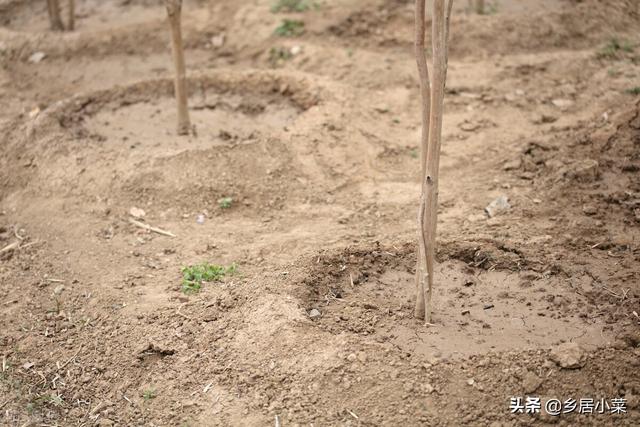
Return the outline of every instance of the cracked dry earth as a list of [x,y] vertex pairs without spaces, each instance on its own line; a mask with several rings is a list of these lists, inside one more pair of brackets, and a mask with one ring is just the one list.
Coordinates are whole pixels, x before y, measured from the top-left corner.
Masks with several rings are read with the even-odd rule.
[[[192,116],[198,136],[175,136],[168,32],[161,3],[150,1],[77,1],[77,30],[72,33],[50,33],[43,1],[1,0],[0,5],[0,250],[0,296],[0,424],[10,426],[212,425],[353,426],[409,426],[640,425],[640,98],[640,12],[637,0],[497,0],[486,15],[470,14],[461,0],[454,7],[444,129],[434,326],[426,326],[412,318],[418,184],[419,110],[416,67],[412,56],[413,2],[404,0],[326,0],[303,13],[271,13],[272,1],[185,1],[183,19]],[[627,414],[510,414],[510,397],[626,399]],[[181,267],[202,262],[238,266],[238,272],[189,295],[181,293]],[[283,18],[304,20],[306,32],[290,39],[272,35]],[[147,231],[130,223],[130,210],[145,210],[144,222],[176,234],[174,238]],[[483,209],[498,196],[507,196],[510,208],[489,219]],[[232,197],[231,208],[221,209],[218,199]],[[35,51],[47,56],[34,63]]]

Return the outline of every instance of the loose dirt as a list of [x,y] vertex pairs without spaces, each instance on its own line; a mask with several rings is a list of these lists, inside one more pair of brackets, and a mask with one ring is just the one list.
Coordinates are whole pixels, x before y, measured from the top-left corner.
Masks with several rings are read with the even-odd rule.
[[[276,425],[465,425],[638,425],[640,421],[640,100],[640,11],[635,0],[496,1],[484,16],[468,13],[465,1],[455,3],[444,129],[434,324],[425,325],[412,318],[418,185],[419,108],[417,74],[412,54],[413,2],[404,0],[326,0],[304,13],[271,13],[272,1],[185,1],[183,18],[192,118],[197,135],[176,136],[168,27],[160,1],[77,2],[77,32],[50,33],[43,1],[0,1],[0,298],[0,425]],[[510,397],[539,396],[543,399],[626,398],[628,414],[510,414]],[[237,266],[239,271],[192,294],[181,293],[182,267],[202,262]],[[291,39],[272,34],[285,17],[305,21],[305,33]],[[130,222],[132,207],[144,211],[143,222],[175,234],[175,239],[137,227]],[[498,196],[507,196],[510,207],[490,219],[483,209]],[[566,367],[567,343],[580,345],[575,366]],[[40,62],[29,61],[35,51],[46,54]]]

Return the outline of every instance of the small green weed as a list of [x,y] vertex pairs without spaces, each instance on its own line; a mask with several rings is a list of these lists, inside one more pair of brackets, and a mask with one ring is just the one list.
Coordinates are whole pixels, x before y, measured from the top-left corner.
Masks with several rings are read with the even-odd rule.
[[305,30],[305,25],[303,21],[297,20],[284,19],[280,25],[275,29],[274,33],[279,36],[284,37],[291,37],[298,36],[303,34]]
[[640,95],[640,86],[637,86],[627,90],[626,92],[633,95]]
[[601,59],[614,59],[619,57],[621,53],[632,53],[634,49],[633,45],[627,41],[623,40],[620,40],[616,38],[613,38],[597,53],[597,57]]
[[317,8],[319,7],[318,3],[312,0],[277,0],[270,9],[274,13],[287,12],[291,13],[296,12],[304,12],[313,8]]
[[231,197],[223,197],[218,200],[219,207],[222,209],[228,209],[232,207],[233,202],[233,198]]
[[269,58],[268,60],[272,67],[277,67],[281,65],[293,57],[293,55],[290,50],[285,47],[272,47],[269,52]]
[[155,389],[151,388],[146,390],[143,393],[143,399],[147,402],[157,397],[157,393]]
[[54,405],[52,406],[60,407],[64,405],[64,401],[61,395],[53,394],[48,394],[46,395],[42,395],[38,397],[35,401],[31,402],[27,405],[27,410],[31,409],[32,411],[37,407],[43,404],[48,403]]
[[237,266],[234,262],[229,267],[205,263],[184,267],[181,270],[183,275],[182,284],[182,291],[185,293],[191,293],[198,292],[201,288],[203,282],[209,282],[218,281],[226,275],[232,275],[237,273]]

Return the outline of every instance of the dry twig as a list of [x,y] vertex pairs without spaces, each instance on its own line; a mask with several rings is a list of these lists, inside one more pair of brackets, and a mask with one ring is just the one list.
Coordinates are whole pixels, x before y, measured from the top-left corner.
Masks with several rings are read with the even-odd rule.
[[150,225],[130,218],[129,222],[138,227],[159,234],[170,237],[177,237],[173,233],[151,226]]

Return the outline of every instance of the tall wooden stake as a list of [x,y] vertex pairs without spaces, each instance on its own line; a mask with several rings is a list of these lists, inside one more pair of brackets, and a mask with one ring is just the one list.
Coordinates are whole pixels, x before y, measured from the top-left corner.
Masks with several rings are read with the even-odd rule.
[[430,80],[424,47],[425,29],[425,0],[416,0],[415,51],[420,81],[422,108],[421,167],[421,194],[418,214],[419,242],[416,272],[416,287],[417,293],[415,311],[416,318],[424,318],[426,323],[432,323],[432,312],[431,299],[433,290],[438,196],[438,178],[443,116],[443,106],[448,57],[449,23],[453,0],[449,0],[445,9],[445,0],[433,0],[432,41],[433,63],[433,76]]
[[50,24],[51,29],[55,31],[64,31],[64,26],[61,17],[59,4],[58,0],[47,0],[47,5]]
[[75,28],[75,0],[69,0],[68,3],[68,21],[67,30],[72,32]]
[[181,28],[181,12],[182,0],[165,0],[165,3],[168,15],[171,33],[173,58],[175,67],[175,81],[174,85],[177,104],[178,119],[177,132],[180,136],[189,134],[191,128],[187,104],[186,74],[182,39]]
[[[425,27],[426,13],[425,6],[426,0],[416,0],[415,9],[415,53],[420,83],[421,102],[422,108],[421,114],[422,118],[421,141],[421,166],[420,183],[424,182],[425,179],[428,147],[428,135],[430,115],[430,81],[427,62],[425,46]],[[418,260],[416,268],[416,279],[417,295],[415,309],[415,317],[422,320],[425,316],[425,306],[424,289],[426,270],[425,254],[426,244],[424,237],[422,223],[424,215],[423,209],[424,203],[421,198],[420,206],[420,210],[418,214]]]

